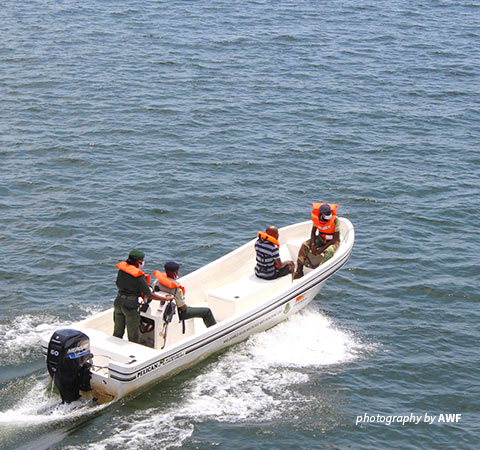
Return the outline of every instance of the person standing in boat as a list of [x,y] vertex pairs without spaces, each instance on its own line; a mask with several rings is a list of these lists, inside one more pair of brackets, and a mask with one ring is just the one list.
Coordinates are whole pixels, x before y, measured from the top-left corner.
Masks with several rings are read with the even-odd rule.
[[179,313],[180,320],[185,320],[196,317],[201,317],[206,327],[211,327],[217,323],[210,308],[206,307],[195,307],[187,306],[185,299],[185,288],[176,281],[179,276],[179,271],[180,265],[173,261],[169,261],[164,265],[165,273],[158,271],[154,271],[153,274],[156,279],[153,284],[154,292],[162,291],[173,295],[174,296]]
[[310,239],[304,242],[300,248],[297,260],[297,268],[294,278],[297,279],[304,276],[303,267],[306,266],[311,268],[315,268],[327,261],[331,258],[340,246],[340,221],[337,216],[337,211],[338,205],[325,203],[312,203],[313,206],[311,216],[313,223]]
[[265,232],[258,232],[258,238],[255,244],[256,258],[255,275],[260,278],[270,280],[285,276],[289,274],[294,274],[294,265],[293,261],[288,261],[282,262],[279,255],[279,249],[280,245],[278,241],[279,234],[278,227],[271,225],[266,228]]
[[114,303],[114,329],[113,336],[123,338],[126,326],[129,341],[138,343],[140,316],[138,298],[161,300],[166,301],[174,298],[170,295],[161,295],[151,292],[149,287],[150,279],[150,275],[146,275],[141,269],[145,261],[145,253],[139,250],[132,250],[129,254],[128,259],[119,263],[115,266],[118,270],[116,282],[118,293]]

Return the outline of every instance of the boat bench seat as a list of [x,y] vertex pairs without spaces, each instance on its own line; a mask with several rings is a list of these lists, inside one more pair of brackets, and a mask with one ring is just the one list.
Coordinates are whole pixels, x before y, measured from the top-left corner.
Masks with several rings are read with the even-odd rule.
[[290,259],[296,262],[301,245],[308,239],[303,238],[299,238],[301,239],[290,240],[286,242],[285,246],[286,246],[288,250],[290,255],[288,256],[283,257],[282,253],[280,253],[282,260],[286,259]]
[[256,277],[254,273],[251,273],[231,282],[211,290],[206,293],[207,301],[213,312],[217,321],[222,321],[242,311],[250,308],[264,299],[264,294],[268,292],[269,294],[283,286],[288,286],[291,282],[291,277],[287,276],[273,280],[263,280]]
[[90,338],[90,350],[94,357],[94,364],[99,365],[108,365],[108,361],[113,361],[127,364],[134,359],[138,361],[143,359],[147,360],[153,357],[157,354],[155,350],[145,346],[140,346],[125,339],[120,339],[98,330],[90,328],[85,328],[80,330]]

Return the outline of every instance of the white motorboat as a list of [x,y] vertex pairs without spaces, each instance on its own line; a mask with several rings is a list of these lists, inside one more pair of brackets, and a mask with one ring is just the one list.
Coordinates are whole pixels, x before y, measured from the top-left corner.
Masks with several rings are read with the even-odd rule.
[[[76,363],[81,373],[75,373],[74,368],[63,365],[68,373],[63,374],[66,382],[76,379],[76,392],[85,397],[93,397],[102,402],[120,398],[168,376],[172,375],[222,349],[243,340],[253,333],[265,330],[277,324],[303,308],[318,294],[326,280],[345,265],[352,251],[354,240],[354,229],[349,219],[341,218],[341,245],[332,258],[315,269],[305,269],[305,276],[293,281],[290,275],[272,281],[262,280],[254,275],[255,258],[254,239],[237,249],[178,280],[186,288],[186,303],[191,306],[209,306],[218,322],[208,329],[199,318],[185,320],[185,328],[176,315],[169,324],[164,339],[164,307],[159,301],[152,300],[147,311],[141,313],[144,333],[140,333],[140,345],[113,336],[113,307],[74,324],[67,330],[57,330],[53,335],[45,336],[42,341],[43,354],[54,361],[55,368],[49,367],[50,375],[57,377],[61,364],[61,347],[67,347],[65,356],[67,363]],[[311,220],[279,229],[280,255],[282,260],[296,260],[302,242],[309,238],[312,225]],[[87,389],[90,375],[92,392],[86,393],[82,377],[86,378]],[[78,395],[69,399],[67,394],[66,401],[74,400]]]

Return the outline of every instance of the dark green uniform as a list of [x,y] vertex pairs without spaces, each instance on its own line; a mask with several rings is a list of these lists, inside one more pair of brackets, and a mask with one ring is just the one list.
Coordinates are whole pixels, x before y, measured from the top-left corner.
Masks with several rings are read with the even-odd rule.
[[123,338],[125,327],[127,327],[128,339],[133,342],[138,342],[140,314],[138,308],[138,298],[142,293],[146,297],[151,293],[145,276],[135,277],[119,269],[117,277],[116,284],[118,288],[118,294],[114,302],[114,329],[113,336]]

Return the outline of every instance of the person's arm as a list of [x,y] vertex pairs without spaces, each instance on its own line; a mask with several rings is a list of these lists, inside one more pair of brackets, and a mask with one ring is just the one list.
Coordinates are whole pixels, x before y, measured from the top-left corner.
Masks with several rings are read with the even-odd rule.
[[316,234],[317,230],[316,226],[313,226],[311,231],[310,246],[312,254],[316,255],[320,254],[323,250],[323,246],[317,247],[316,244]]
[[173,296],[165,293],[159,294],[156,293],[151,291],[150,287],[149,287],[146,279],[143,275],[141,278],[140,276],[141,282],[141,291],[146,299],[152,299],[156,300],[165,301],[172,300]]
[[291,273],[294,269],[294,264],[292,261],[288,261],[282,262],[282,261],[279,254],[279,249],[275,248],[273,255],[275,265],[278,270],[286,266],[289,266]]
[[174,297],[177,305],[178,310],[183,311],[187,310],[187,305],[185,302],[185,300],[183,292],[180,288],[177,288],[175,291]]
[[333,245],[340,241],[340,232],[335,231],[333,237],[333,239],[328,241],[327,242],[323,247],[323,248],[322,252],[326,250],[329,246]]
[[170,300],[175,300],[178,309],[183,311],[187,309],[187,306],[184,299],[183,292],[180,288],[176,288],[172,294],[162,291],[162,287],[167,290],[161,283],[156,282],[156,284],[154,284],[155,294],[167,297],[160,300],[172,301]]
[[316,233],[317,229],[316,226],[313,226],[311,232],[311,239],[310,237],[312,244],[315,240]]
[[339,218],[335,219],[335,230],[333,236],[333,238],[325,243],[320,253],[324,251],[330,246],[335,244],[340,241],[340,223]]
[[148,298],[156,300],[165,301],[173,300],[174,298],[174,296],[173,295],[164,293],[162,294],[151,292],[148,294]]
[[282,262],[280,258],[276,258],[278,259],[275,259],[275,264],[278,269],[280,269],[286,266],[289,266],[291,273],[294,269],[294,262],[292,261],[288,261]]

